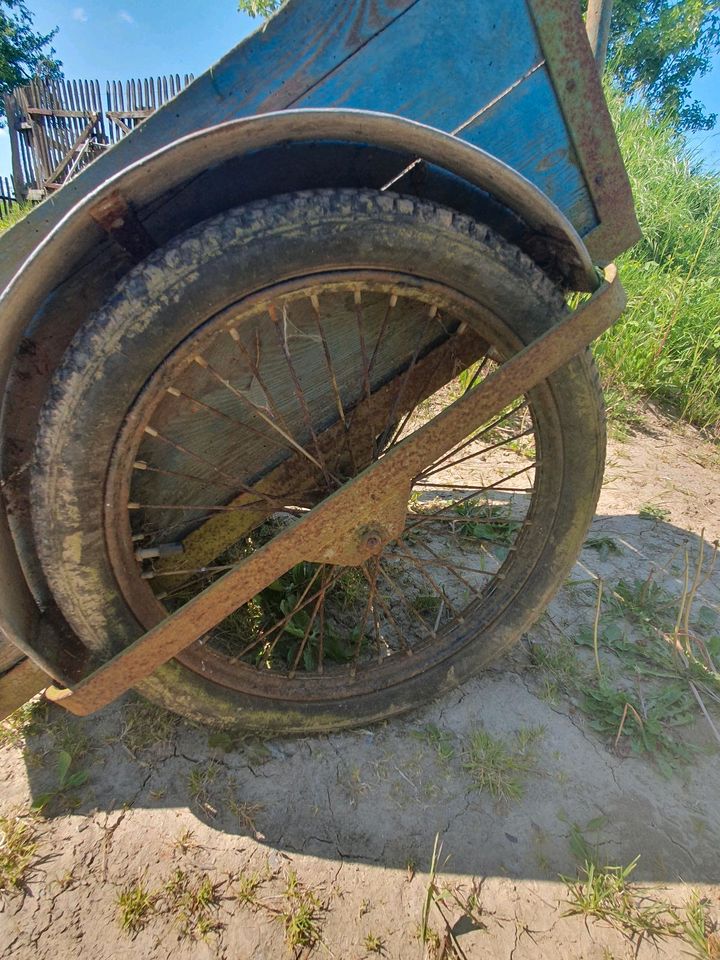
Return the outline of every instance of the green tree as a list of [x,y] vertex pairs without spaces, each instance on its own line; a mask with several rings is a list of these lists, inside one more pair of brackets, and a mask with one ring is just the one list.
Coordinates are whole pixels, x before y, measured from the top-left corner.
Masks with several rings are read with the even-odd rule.
[[614,4],[610,39],[609,72],[623,91],[641,99],[655,112],[668,119],[678,130],[708,130],[715,125],[716,115],[707,113],[703,104],[692,98],[691,86],[694,79],[708,72],[713,54],[720,49],[720,0],[615,0]]
[[[0,0],[0,94],[4,94],[36,77],[51,79],[61,76],[61,63],[56,58],[51,42],[57,31],[56,29],[46,34],[35,33],[32,15],[22,0]],[[0,126],[4,125],[5,112],[4,101],[0,97]]]
[[240,12],[243,12],[253,17],[268,17],[278,9],[285,0],[239,0],[238,8]]

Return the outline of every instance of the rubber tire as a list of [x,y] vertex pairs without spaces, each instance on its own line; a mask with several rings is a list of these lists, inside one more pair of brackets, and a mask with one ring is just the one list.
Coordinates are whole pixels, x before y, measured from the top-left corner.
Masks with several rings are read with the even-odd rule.
[[[363,267],[396,270],[443,282],[480,301],[501,319],[503,348],[510,353],[541,334],[566,309],[561,294],[530,259],[483,225],[449,209],[416,199],[364,190],[324,190],[281,196],[232,210],[196,226],[152,254],[121,281],[107,302],[75,336],[56,375],[42,412],[32,479],[34,529],[40,560],[56,601],[84,645],[107,657],[144,632],[118,590],[106,552],[103,525],[104,480],[115,437],[132,402],[148,378],[172,349],[204,322],[246,294],[307,273],[336,268]],[[557,494],[553,504],[537,506],[544,533],[543,549],[533,560],[521,591],[501,608],[486,630],[445,663],[392,688],[352,700],[305,703],[270,700],[220,687],[176,661],[168,662],[137,688],[152,701],[203,723],[277,733],[303,733],[333,730],[392,716],[444,693],[501,654],[537,619],[577,558],[595,509],[604,466],[605,425],[602,395],[591,355],[588,350],[531,393],[533,403],[541,405],[550,421],[551,465]]]

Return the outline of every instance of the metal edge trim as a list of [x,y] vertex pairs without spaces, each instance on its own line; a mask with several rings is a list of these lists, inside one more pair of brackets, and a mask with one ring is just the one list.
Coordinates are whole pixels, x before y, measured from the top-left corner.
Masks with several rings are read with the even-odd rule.
[[549,73],[599,221],[598,225],[583,238],[593,259],[605,265],[641,238],[631,188],[604,95],[600,78],[587,37],[579,6],[562,0],[528,0],[529,9],[539,38]]

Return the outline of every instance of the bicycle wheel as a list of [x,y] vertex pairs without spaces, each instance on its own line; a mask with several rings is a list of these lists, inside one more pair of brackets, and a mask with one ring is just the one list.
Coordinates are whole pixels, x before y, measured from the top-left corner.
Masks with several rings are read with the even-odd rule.
[[[57,375],[42,415],[33,480],[34,526],[41,562],[56,601],[84,644],[103,655],[115,653],[351,479],[551,325],[565,309],[562,297],[533,262],[481,224],[428,202],[370,191],[336,190],[288,195],[236,209],[189,230],[137,266],[75,338]],[[566,575],[582,544],[599,492],[605,442],[602,400],[590,355],[586,352],[415,476],[400,535],[368,530],[375,552],[362,563],[302,562],[271,583],[198,642],[143,682],[140,691],[171,709],[201,721],[273,732],[325,731],[390,716],[438,694],[482,668],[528,628]]]

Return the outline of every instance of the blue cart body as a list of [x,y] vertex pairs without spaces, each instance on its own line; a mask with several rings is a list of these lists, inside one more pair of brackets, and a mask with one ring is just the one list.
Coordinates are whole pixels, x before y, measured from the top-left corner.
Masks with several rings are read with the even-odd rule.
[[[2,480],[6,482],[26,454],[23,437],[7,436],[19,400],[12,400],[12,369],[24,336],[42,340],[47,330],[60,330],[82,321],[83,311],[78,311],[79,291],[85,313],[105,297],[119,276],[107,232],[80,216],[83,204],[114,177],[121,186],[124,171],[135,170],[127,184],[157,175],[158,165],[149,158],[180,139],[228,121],[279,111],[322,108],[361,109],[418,121],[482,149],[534,184],[565,216],[595,262],[604,265],[639,238],[631,193],[576,0],[291,0],[271,20],[38,207],[0,239],[0,375],[0,390],[4,392]],[[18,552],[33,548],[10,529],[4,510],[0,516],[0,674],[25,656],[57,677],[62,671],[46,655],[47,644],[39,640],[40,610],[23,574]],[[203,161],[201,139],[197,141],[185,179],[182,170],[175,175],[170,199],[161,178],[130,195],[138,220],[152,226],[160,242],[237,198],[209,175],[227,156],[208,153],[205,180],[198,173]],[[47,360],[32,398],[24,394],[24,410],[41,401],[53,359]],[[397,167],[383,167],[379,153],[377,166],[362,174],[380,186]],[[267,163],[267,191],[282,192],[283,175]],[[322,184],[322,169],[311,185]],[[506,189],[503,202],[513,211]]]

